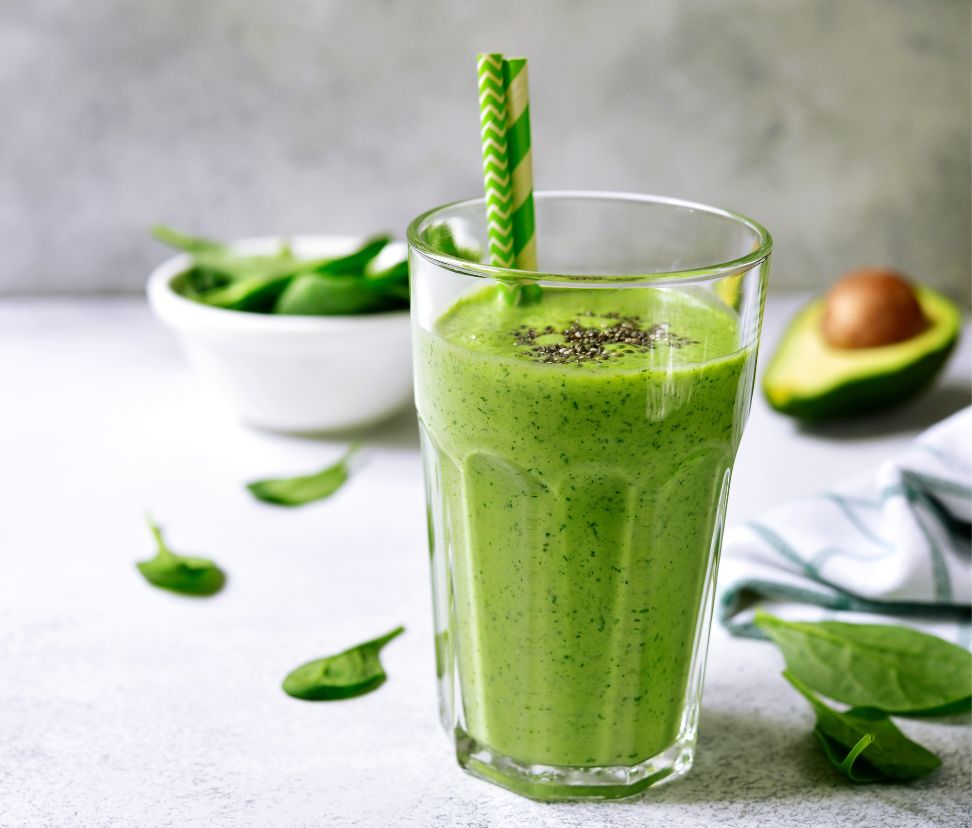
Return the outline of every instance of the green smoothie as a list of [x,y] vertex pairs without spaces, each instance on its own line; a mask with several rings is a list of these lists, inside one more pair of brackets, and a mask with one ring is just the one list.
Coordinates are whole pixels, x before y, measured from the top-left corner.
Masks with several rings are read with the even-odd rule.
[[666,750],[679,740],[705,588],[709,583],[729,473],[748,405],[752,353],[739,347],[736,316],[709,293],[700,290],[545,288],[539,301],[519,306],[506,301],[495,285],[461,299],[439,318],[431,332],[419,329],[417,344],[417,404],[428,451],[434,459],[430,497],[437,498],[443,526],[432,553],[447,556],[446,596],[436,596],[445,613],[461,698],[460,727],[476,742],[523,764],[596,767],[637,764]]

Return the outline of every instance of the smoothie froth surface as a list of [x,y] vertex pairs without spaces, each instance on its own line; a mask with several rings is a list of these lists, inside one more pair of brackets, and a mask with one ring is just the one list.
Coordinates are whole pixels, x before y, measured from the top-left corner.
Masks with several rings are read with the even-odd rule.
[[[510,306],[503,299],[501,289],[494,287],[477,292],[457,302],[437,323],[436,332],[449,342],[481,353],[537,361],[530,348],[532,344],[556,346],[570,343],[564,334],[572,329],[602,333],[628,326],[634,335],[656,329],[660,334],[649,350],[654,351],[646,361],[645,349],[639,346],[644,336],[633,336],[631,342],[620,341],[608,344],[605,359],[580,361],[589,367],[608,360],[614,368],[639,371],[648,366],[690,364],[728,355],[737,350],[734,320],[726,307],[705,301],[704,294],[696,301],[687,301],[684,294],[661,289],[645,290],[615,289],[544,289],[541,301],[522,306]],[[697,338],[686,332],[701,327],[707,335]]]

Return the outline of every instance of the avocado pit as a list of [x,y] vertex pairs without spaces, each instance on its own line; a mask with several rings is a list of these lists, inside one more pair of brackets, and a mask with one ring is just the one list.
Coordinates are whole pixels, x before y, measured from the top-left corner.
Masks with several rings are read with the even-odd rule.
[[847,273],[827,294],[821,326],[823,337],[831,347],[843,349],[854,349],[880,347],[911,339],[928,328],[929,324],[911,284],[898,273],[884,268],[862,268]]

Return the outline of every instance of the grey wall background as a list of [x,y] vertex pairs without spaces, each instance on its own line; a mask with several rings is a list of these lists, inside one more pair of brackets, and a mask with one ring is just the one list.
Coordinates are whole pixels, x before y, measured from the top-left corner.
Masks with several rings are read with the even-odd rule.
[[169,0],[153,3],[125,0],[0,0],[0,100],[0,292],[99,292],[140,290],[149,268],[166,254],[145,233],[155,220],[223,237],[272,233],[401,231],[412,216],[436,204],[480,191],[474,52],[489,49],[530,56],[536,184],[540,188],[599,188],[657,192],[710,202],[747,213],[767,224],[777,241],[774,287],[822,286],[853,265],[888,263],[968,301],[970,264],[970,5],[969,0],[598,0],[525,0],[390,2],[367,0]]

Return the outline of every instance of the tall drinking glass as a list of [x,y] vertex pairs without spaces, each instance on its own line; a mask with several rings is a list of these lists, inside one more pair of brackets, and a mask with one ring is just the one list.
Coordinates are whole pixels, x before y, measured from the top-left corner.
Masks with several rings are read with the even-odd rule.
[[483,200],[448,205],[419,216],[408,229],[416,393],[425,465],[441,721],[455,741],[458,762],[471,773],[536,799],[613,798],[628,796],[686,772],[692,765],[717,566],[732,465],[750,403],[772,239],[758,223],[727,211],[670,199],[622,193],[535,193],[538,272],[499,269],[482,263],[488,243]]

